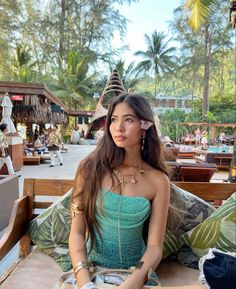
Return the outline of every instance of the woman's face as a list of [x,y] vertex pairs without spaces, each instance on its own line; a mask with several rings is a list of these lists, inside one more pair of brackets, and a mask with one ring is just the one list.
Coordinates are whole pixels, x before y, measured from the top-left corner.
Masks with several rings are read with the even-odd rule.
[[117,146],[121,148],[130,148],[128,147],[134,148],[134,146],[139,146],[140,148],[140,143],[142,135],[142,132],[140,120],[137,116],[133,110],[126,102],[122,102],[122,103],[117,104],[111,116],[111,121],[109,129],[113,140],[116,145]]

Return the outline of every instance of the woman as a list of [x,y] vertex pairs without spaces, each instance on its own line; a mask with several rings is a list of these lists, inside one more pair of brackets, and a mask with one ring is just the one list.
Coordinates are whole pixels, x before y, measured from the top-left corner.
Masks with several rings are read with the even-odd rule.
[[[97,265],[108,268],[127,268],[139,264],[130,277],[117,288],[124,289],[142,288],[146,280],[147,274],[151,269],[155,270],[162,257],[162,250],[169,200],[170,185],[162,155],[162,146],[157,134],[151,107],[144,97],[134,94],[123,94],[115,98],[109,109],[106,122],[104,135],[94,152],[89,155],[79,166],[76,176],[72,196],[72,221],[69,244],[71,258],[77,281],[78,288],[97,288],[90,280],[89,265],[88,259],[92,261]],[[147,240],[146,247],[142,237],[144,223],[150,217]],[[87,235],[89,240],[86,247]]]
[[5,123],[1,123],[0,126],[0,170],[4,164],[6,164],[8,171],[9,174],[11,175],[15,174],[11,158],[9,154],[9,146],[7,140],[6,135],[8,131],[7,124]]

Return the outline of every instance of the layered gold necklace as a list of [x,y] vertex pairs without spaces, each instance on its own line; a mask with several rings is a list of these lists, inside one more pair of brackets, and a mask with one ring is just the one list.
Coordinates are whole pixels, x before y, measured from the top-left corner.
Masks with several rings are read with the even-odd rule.
[[118,184],[122,186],[123,187],[130,183],[131,184],[135,186],[138,182],[137,177],[138,174],[143,175],[144,175],[144,170],[142,168],[135,174],[131,175],[127,174],[127,175],[122,174],[119,170],[115,169],[114,172],[114,173],[116,176],[118,180]]

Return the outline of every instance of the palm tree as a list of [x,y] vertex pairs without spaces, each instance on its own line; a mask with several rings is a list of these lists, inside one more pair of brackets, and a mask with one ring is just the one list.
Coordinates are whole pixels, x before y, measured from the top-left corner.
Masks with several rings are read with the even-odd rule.
[[[94,80],[94,75],[88,76],[89,67],[89,63],[93,62],[93,57],[90,55],[85,56],[81,55],[76,51],[70,51],[68,54],[67,62],[64,68],[59,69],[56,75],[56,79],[50,83],[48,83],[49,88],[54,91],[56,96],[57,96],[67,105],[69,109],[78,109],[78,107],[83,108],[90,105],[92,101],[92,89]],[[87,98],[90,94],[91,98]]]
[[24,82],[28,82],[33,81],[35,77],[35,73],[33,70],[34,64],[35,66],[35,62],[32,62],[32,57],[30,53],[30,48],[26,46],[22,45],[17,45],[11,69],[13,75],[13,79],[16,80]]
[[162,32],[157,33],[155,30],[150,37],[146,34],[144,35],[147,46],[147,51],[139,51],[135,52],[134,56],[139,56],[145,59],[138,64],[135,70],[139,73],[142,72],[149,72],[154,71],[155,87],[155,96],[156,94],[158,77],[167,72],[171,72],[175,66],[174,57],[171,53],[175,51],[175,48],[173,47],[168,48],[169,41],[170,40],[166,41],[166,35]]
[[216,0],[185,0],[185,2],[184,7],[190,12],[189,21],[190,25],[194,31],[198,30],[201,25],[208,17],[214,10],[216,2]]

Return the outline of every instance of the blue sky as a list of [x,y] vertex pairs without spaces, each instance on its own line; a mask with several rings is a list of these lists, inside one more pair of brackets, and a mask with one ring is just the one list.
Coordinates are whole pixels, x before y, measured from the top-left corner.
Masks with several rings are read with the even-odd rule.
[[115,32],[114,37],[113,46],[117,48],[125,45],[129,45],[130,51],[123,53],[123,59],[126,60],[127,64],[134,60],[132,55],[135,51],[140,50],[145,50],[146,47],[144,37],[145,33],[149,35],[156,30],[159,32],[163,31],[168,35],[168,23],[166,23],[172,19],[174,9],[181,5],[182,0],[141,0],[137,3],[133,3],[129,6],[130,5],[123,5],[120,10],[121,14],[125,16],[129,21],[127,27],[127,33],[125,38],[122,42],[118,36]]

